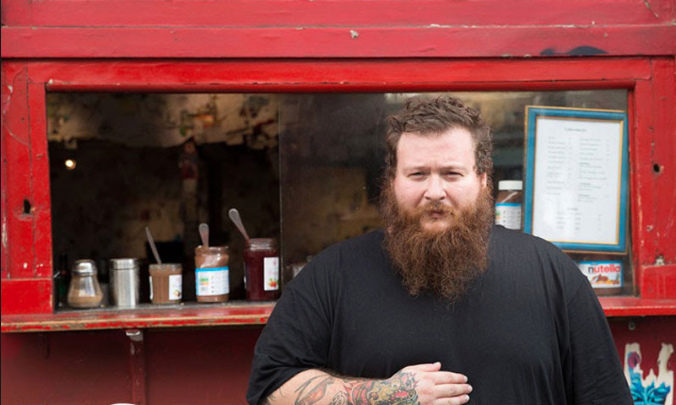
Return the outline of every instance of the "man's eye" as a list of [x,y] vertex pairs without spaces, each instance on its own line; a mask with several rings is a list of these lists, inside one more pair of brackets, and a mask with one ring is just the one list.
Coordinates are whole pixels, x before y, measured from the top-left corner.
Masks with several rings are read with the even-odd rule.
[[461,173],[457,172],[447,172],[445,175],[448,177],[454,177],[461,176]]
[[409,173],[409,177],[418,178],[424,176],[424,173],[420,172],[415,172],[410,174]]

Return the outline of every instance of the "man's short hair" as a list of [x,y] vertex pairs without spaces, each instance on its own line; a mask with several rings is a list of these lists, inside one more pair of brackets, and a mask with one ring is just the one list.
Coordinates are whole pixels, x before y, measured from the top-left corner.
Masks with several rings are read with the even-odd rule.
[[487,173],[490,178],[493,169],[492,152],[493,148],[491,128],[484,122],[479,111],[465,105],[459,99],[448,96],[443,96],[433,99],[427,99],[416,97],[408,99],[401,110],[395,115],[388,117],[386,171],[388,178],[393,178],[396,172],[397,160],[397,147],[402,133],[410,133],[423,136],[430,135],[438,135],[454,128],[463,128],[469,131],[473,138],[475,158],[475,170],[477,174]]

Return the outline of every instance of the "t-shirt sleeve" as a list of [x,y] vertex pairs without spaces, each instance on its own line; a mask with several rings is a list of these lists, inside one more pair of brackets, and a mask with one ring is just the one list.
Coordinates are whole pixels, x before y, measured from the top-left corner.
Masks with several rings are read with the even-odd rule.
[[568,303],[568,313],[570,346],[567,377],[568,381],[568,394],[573,398],[569,403],[577,405],[590,404],[604,404],[629,405],[633,404],[628,385],[624,376],[618,354],[604,313],[596,295],[591,286],[586,280],[583,280]]
[[255,347],[251,373],[247,395],[247,400],[250,405],[257,405],[270,394],[299,372],[309,369],[326,367],[330,343],[331,327],[330,281],[328,278],[324,258],[317,257],[288,285],[276,306]]

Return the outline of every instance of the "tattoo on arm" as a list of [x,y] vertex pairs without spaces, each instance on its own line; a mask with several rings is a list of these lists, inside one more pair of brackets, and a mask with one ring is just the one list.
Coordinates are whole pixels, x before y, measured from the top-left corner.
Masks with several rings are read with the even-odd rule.
[[411,372],[400,372],[386,380],[355,380],[330,376],[326,377],[318,376],[309,379],[297,389],[298,395],[294,405],[314,405],[323,399],[326,395],[328,386],[332,384],[341,384],[341,390],[331,398],[329,405],[419,405],[418,395],[415,389],[417,383]]
[[325,396],[327,387],[334,382],[335,378],[331,376],[324,377],[311,387],[311,383],[316,380],[319,376],[310,379],[298,388],[296,392],[300,391],[294,405],[312,405],[320,401]]

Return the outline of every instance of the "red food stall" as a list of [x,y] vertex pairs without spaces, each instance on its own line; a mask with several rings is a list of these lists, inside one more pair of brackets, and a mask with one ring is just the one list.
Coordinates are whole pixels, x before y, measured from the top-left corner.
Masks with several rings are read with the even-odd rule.
[[148,305],[135,310],[60,311],[56,302],[54,238],[48,133],[48,94],[57,93],[365,94],[440,92],[589,92],[620,91],[628,118],[629,190],[627,221],[631,242],[624,256],[627,284],[621,294],[600,297],[628,377],[636,375],[636,395],[646,395],[651,385],[664,388],[664,404],[673,404],[676,332],[676,2],[672,0],[602,2],[582,0],[572,2],[531,0],[516,3],[495,1],[325,1],[321,0],[207,1],[2,1],[2,403],[243,403],[254,344],[275,303],[238,300],[226,304],[158,309]]

